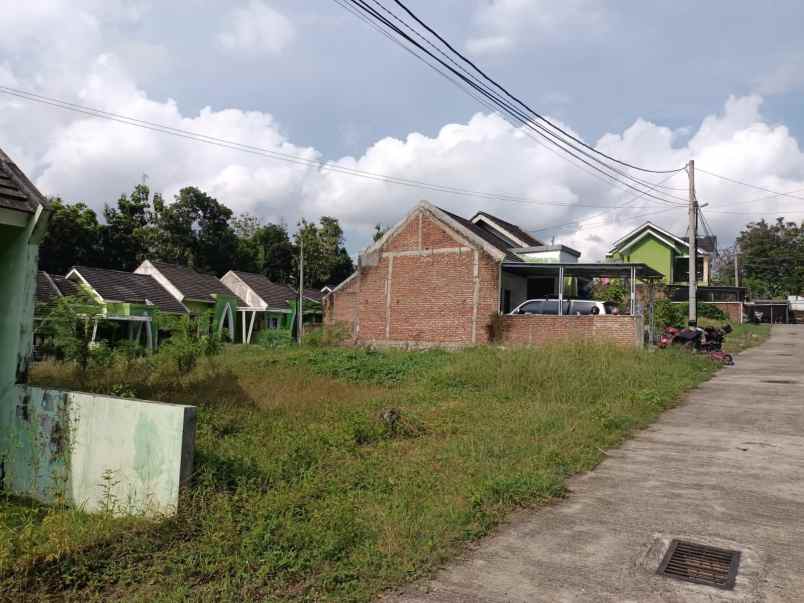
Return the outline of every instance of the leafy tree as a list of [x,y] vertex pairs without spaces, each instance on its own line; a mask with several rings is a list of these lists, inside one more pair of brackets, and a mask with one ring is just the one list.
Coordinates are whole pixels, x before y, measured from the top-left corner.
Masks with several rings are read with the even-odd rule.
[[335,284],[340,282],[350,275],[354,270],[353,263],[343,244],[344,240],[342,228],[336,218],[324,216],[320,220],[318,225],[302,219],[297,232],[294,236],[294,242],[297,252],[294,261],[294,274],[298,274],[298,262],[301,243],[304,242],[304,287],[320,288],[327,284]]
[[39,247],[39,266],[42,270],[63,276],[73,265],[97,265],[103,254],[100,248],[100,237],[101,227],[94,211],[83,203],[70,204],[57,197],[51,199],[52,209],[47,233]]
[[275,282],[287,283],[291,280],[294,252],[294,248],[284,224],[262,224],[256,217],[245,214],[232,219],[233,229],[238,238],[238,243],[236,265],[241,270],[263,274]]
[[206,193],[195,187],[186,187],[176,195],[174,203],[168,205],[160,198],[154,198],[154,215],[149,234],[150,247],[152,256],[163,261],[192,266],[198,270],[222,275],[234,265],[238,247],[237,237],[230,223],[232,216],[231,210]]
[[739,236],[737,240],[740,252],[740,265],[744,281],[755,296],[777,297],[792,294],[804,294],[804,223],[786,222],[780,217],[771,225],[762,220],[756,223],[749,223]]
[[373,241],[376,242],[380,240],[386,233],[389,229],[381,223],[377,223],[374,228],[375,230],[373,234]]
[[[117,202],[117,207],[111,207],[107,204],[104,209],[105,227],[103,226],[101,239],[103,251],[103,262],[106,267],[127,271],[133,271],[148,255],[148,226],[151,220],[150,188],[144,185],[137,185],[130,195],[121,195]],[[162,201],[158,194],[154,196],[154,201]]]
[[94,298],[84,291],[80,291],[74,295],[66,296],[58,299],[44,318],[43,324],[53,335],[53,343],[58,355],[66,360],[75,362],[83,377],[92,359],[94,352],[91,344],[95,321],[102,311],[101,307]]

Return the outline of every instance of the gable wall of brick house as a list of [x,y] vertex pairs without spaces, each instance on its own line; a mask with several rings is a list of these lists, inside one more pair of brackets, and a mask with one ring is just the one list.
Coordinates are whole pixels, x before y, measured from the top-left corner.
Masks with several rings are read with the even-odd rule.
[[468,240],[423,207],[411,214],[396,232],[382,246],[375,265],[363,266],[357,276],[328,296],[325,306],[326,321],[330,324],[347,322],[356,342],[398,345],[431,345],[464,346],[488,341],[487,325],[490,317],[499,308],[499,263],[475,242]]

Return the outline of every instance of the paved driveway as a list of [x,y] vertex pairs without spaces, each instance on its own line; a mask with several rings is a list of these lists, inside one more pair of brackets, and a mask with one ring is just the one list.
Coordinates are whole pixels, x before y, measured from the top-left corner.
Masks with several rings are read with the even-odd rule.
[[[690,394],[687,401],[608,456],[596,470],[570,480],[571,496],[558,504],[520,516],[427,583],[419,584],[392,600],[415,602],[602,601],[757,601],[780,602],[804,601],[804,325],[775,327],[768,342],[739,356],[736,367],[728,368]],[[655,575],[660,561],[673,537],[742,551],[741,562],[734,590],[724,591]]]

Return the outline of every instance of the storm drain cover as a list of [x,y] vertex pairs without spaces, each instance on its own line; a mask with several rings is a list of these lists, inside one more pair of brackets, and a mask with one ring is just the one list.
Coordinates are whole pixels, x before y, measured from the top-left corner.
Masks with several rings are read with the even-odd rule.
[[795,384],[798,382],[797,381],[789,379],[766,379],[764,380],[760,380],[764,383],[775,384]]
[[658,569],[657,574],[698,584],[706,585],[726,590],[733,590],[740,560],[740,551],[722,549],[680,540],[673,540]]

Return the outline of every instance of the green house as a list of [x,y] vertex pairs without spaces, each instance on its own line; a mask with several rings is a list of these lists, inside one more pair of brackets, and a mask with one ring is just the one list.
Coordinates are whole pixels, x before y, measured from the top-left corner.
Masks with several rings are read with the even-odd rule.
[[202,316],[210,313],[212,317],[212,333],[218,335],[226,335],[231,341],[235,341],[236,331],[236,319],[239,307],[244,305],[244,301],[226,287],[213,275],[200,273],[188,267],[157,261],[146,260],[135,270],[135,274],[150,275],[189,311],[191,316]]
[[[291,330],[297,320],[299,293],[290,286],[273,282],[264,275],[233,270],[226,273],[220,280],[224,285],[246,303],[239,308],[241,341],[250,344],[255,333],[263,329],[276,330]],[[322,321],[321,299],[322,295],[319,291],[306,289],[304,293],[303,310],[305,323]]]
[[99,328],[110,324],[123,327],[120,333],[111,334],[115,336],[125,336],[128,340],[143,343],[148,350],[154,349],[158,342],[158,327],[154,318],[157,312],[172,315],[188,314],[188,310],[169,293],[156,279],[149,275],[132,273],[115,270],[78,266],[71,269],[65,278],[69,283],[86,291],[101,306],[100,314],[94,317],[93,342],[97,337]]
[[[650,222],[646,222],[614,243],[606,256],[608,261],[632,263],[643,263],[664,275],[663,282],[670,284],[687,282],[689,273],[689,247],[687,239],[677,236]],[[696,255],[697,267],[697,282],[704,287],[710,285],[711,264],[716,244],[714,237],[703,237],[698,239],[698,247]]]

